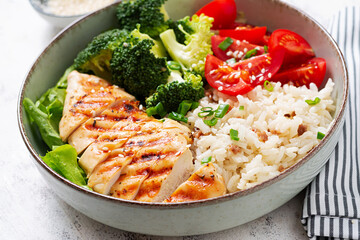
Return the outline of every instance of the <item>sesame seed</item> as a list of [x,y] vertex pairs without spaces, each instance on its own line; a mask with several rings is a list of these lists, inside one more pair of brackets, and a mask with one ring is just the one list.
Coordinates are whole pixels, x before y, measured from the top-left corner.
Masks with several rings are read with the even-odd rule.
[[104,88],[102,87],[99,89],[102,91],[104,91]]
[[243,41],[243,42],[248,43],[248,41],[244,40]]
[[238,55],[238,59],[239,58],[244,54],[241,50]]
[[197,65],[195,63],[190,66],[193,68],[195,68]]
[[94,83],[98,84],[99,83],[99,79],[95,79],[94,82]]
[[128,47],[130,45],[128,43],[124,42],[123,45],[124,47]]
[[252,67],[252,63],[248,63],[248,68],[251,68]]
[[141,110],[143,110],[143,105],[140,105],[139,108]]
[[215,73],[217,71],[215,70],[211,70],[210,73],[211,75]]
[[91,114],[94,115],[95,113],[95,111],[93,110],[91,110]]
[[122,154],[118,154],[118,158],[119,157],[123,158],[125,156]]
[[271,78],[272,76],[272,74],[270,73],[268,73],[268,77]]
[[249,50],[246,48],[244,48],[244,52],[247,52]]
[[95,90],[93,89],[92,88],[91,93],[95,93]]
[[104,151],[108,151],[110,149],[107,147],[103,147],[102,150]]
[[236,43],[238,45],[242,44],[241,43],[240,40],[237,40]]
[[185,146],[189,148],[190,146],[191,148],[191,144],[189,144]]
[[238,55],[239,51],[237,50],[233,52],[234,57],[235,56]]
[[265,68],[262,68],[261,71],[261,73],[265,73]]
[[224,90],[223,89],[223,86],[221,86],[217,89],[220,91]]
[[317,67],[319,66],[315,66],[315,69],[319,68]]
[[261,76],[259,79],[261,82],[264,78],[264,76]]
[[233,52],[231,51],[229,51],[225,54],[228,56],[232,56],[233,54]]
[[252,75],[251,78],[253,80],[257,79],[256,78],[255,75]]
[[260,47],[258,46],[254,48],[257,50],[260,50]]

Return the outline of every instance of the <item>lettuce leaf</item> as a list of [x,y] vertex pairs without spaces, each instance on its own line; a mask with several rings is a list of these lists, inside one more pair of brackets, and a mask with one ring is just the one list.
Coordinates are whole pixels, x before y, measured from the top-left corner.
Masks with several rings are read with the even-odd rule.
[[86,176],[83,170],[79,166],[77,160],[77,153],[75,148],[68,144],[67,144],[57,147],[53,150],[47,153],[45,156],[41,157],[44,162],[51,168],[58,173],[70,181],[78,185],[91,190],[86,183]]
[[28,97],[23,100],[23,104],[26,111],[29,115],[31,119],[35,122],[38,127],[43,140],[48,145],[50,149],[53,149],[53,147],[62,145],[64,144],[61,139],[58,130],[58,126],[56,129],[53,125],[55,123],[51,120],[49,115],[40,110]]

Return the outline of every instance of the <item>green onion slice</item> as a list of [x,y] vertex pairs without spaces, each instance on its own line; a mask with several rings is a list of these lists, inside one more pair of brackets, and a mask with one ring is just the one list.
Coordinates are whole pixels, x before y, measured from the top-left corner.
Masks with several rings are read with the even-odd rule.
[[204,112],[214,111],[213,110],[213,108],[211,107],[202,107],[200,110]]
[[171,70],[181,70],[181,65],[177,62],[173,61],[169,61],[168,60],[167,65]]
[[270,92],[272,92],[274,90],[274,86],[268,81],[266,80],[264,83],[264,88]]
[[268,46],[266,45],[264,45],[264,52],[267,53],[268,53]]
[[201,164],[203,164],[211,162],[212,158],[211,156],[207,157],[206,157],[201,160]]
[[188,122],[188,118],[187,118],[182,114],[174,112],[171,112],[168,116],[168,118],[178,121],[184,122],[186,123]]
[[221,49],[221,50],[226,51],[234,41],[229,37],[228,37],[217,46]]
[[305,102],[309,105],[316,105],[317,104],[322,100],[318,97],[317,96],[314,100],[310,100],[309,98],[309,100],[305,100]]
[[154,107],[149,107],[151,108],[147,108],[146,111],[146,112],[148,116],[152,116],[157,114],[156,108]]
[[164,107],[162,103],[160,101],[155,107],[157,114],[162,118],[168,113],[166,112]]
[[235,64],[236,63],[236,59],[234,58],[233,58],[226,60],[226,63],[229,64]]
[[206,119],[203,120],[206,125],[211,126],[215,126],[217,123],[218,119],[217,118],[213,118],[209,120],[204,120]]
[[229,104],[220,104],[216,110],[215,111],[215,117],[218,118],[223,118],[227,112],[229,108]]
[[185,116],[187,113],[191,108],[193,103],[191,102],[193,101],[185,100],[181,102],[178,108],[177,113],[179,113]]
[[256,55],[257,53],[257,49],[253,48],[255,49],[252,49],[246,52],[245,57],[244,55],[244,59],[246,59],[251,58],[251,57]]
[[317,139],[322,140],[325,136],[325,134],[321,132],[318,132],[317,135]]
[[203,111],[205,112],[200,112],[198,113],[198,117],[202,118],[206,117],[211,116],[214,114],[214,111]]
[[244,110],[244,106],[240,106],[239,109],[240,110]]
[[238,131],[234,129],[230,129],[230,136],[231,140],[239,141],[238,132]]

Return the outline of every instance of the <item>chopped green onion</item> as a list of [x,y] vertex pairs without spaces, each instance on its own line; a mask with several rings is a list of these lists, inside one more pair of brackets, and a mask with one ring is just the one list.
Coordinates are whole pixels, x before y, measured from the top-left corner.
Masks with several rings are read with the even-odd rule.
[[173,61],[169,61],[168,60],[167,65],[171,70],[181,70],[181,65],[177,62]]
[[191,108],[191,110],[193,110],[197,108],[200,104],[199,102],[193,102]]
[[198,117],[202,118],[206,117],[211,116],[214,114],[214,111],[203,111],[205,112],[200,112],[198,113]]
[[325,134],[320,132],[318,132],[317,135],[317,139],[322,140],[325,136]]
[[218,118],[223,118],[227,112],[229,108],[229,104],[220,104],[216,110],[215,111],[215,117]]
[[200,110],[204,112],[214,111],[213,110],[213,108],[211,107],[202,107]]
[[221,50],[226,51],[234,41],[229,37],[228,37],[218,45],[218,46]]
[[267,53],[268,53],[268,46],[266,45],[264,45],[264,52]]
[[230,136],[231,140],[239,141],[238,132],[238,131],[234,129],[230,129]]
[[162,103],[160,101],[155,107],[157,114],[162,118],[168,113],[166,112],[164,107]]
[[240,110],[244,110],[244,106],[240,106],[239,109]]
[[186,100],[185,100],[181,102],[178,108],[177,113],[181,114],[185,116],[190,109],[191,109],[192,105],[192,101]]
[[235,64],[236,63],[236,59],[234,58],[233,58],[226,60],[226,63],[229,64]]
[[212,158],[211,156],[207,157],[206,157],[201,160],[201,164],[203,164],[211,162]]
[[204,120],[206,119],[203,120],[206,125],[211,126],[215,126],[217,123],[218,119],[217,118],[213,118],[209,120]]
[[310,100],[309,98],[309,100],[305,100],[305,102],[309,105],[316,105],[317,104],[322,100],[318,97],[317,96],[314,100]]
[[163,119],[159,119],[160,122],[164,122],[166,120],[162,118]]
[[274,86],[268,81],[266,80],[264,83],[264,88],[270,92],[272,92],[274,90]]
[[168,118],[178,121],[184,122],[186,123],[188,122],[188,118],[187,118],[182,114],[174,112],[171,112],[168,116]]
[[146,112],[148,116],[152,116],[157,114],[156,108],[154,107],[149,107],[151,108],[147,108],[146,111]]
[[247,51],[244,57],[244,59],[246,59],[251,58],[251,57],[256,55],[257,53],[257,49],[252,49],[248,51]]

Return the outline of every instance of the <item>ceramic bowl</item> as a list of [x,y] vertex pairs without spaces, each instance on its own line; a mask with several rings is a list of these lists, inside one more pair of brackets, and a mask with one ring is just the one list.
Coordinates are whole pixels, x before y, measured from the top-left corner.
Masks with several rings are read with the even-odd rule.
[[[326,77],[331,77],[335,83],[333,95],[337,109],[334,114],[335,121],[331,124],[329,132],[317,147],[313,149],[299,162],[276,177],[249,189],[212,199],[190,202],[169,204],[155,203],[145,203],[118,199],[89,191],[70,182],[53,171],[40,159],[39,155],[44,155],[47,149],[36,130],[31,126],[22,106],[22,101],[25,96],[34,101],[42,95],[46,90],[54,85],[67,67],[71,65],[76,55],[93,37],[106,30],[116,26],[115,10],[116,4],[110,6],[93,13],[78,21],[60,33],[55,38],[37,59],[28,74],[21,88],[18,105],[18,116],[20,132],[34,162],[43,177],[56,194],[74,208],[91,218],[113,227],[129,231],[155,235],[172,236],[203,234],[222,230],[243,224],[266,214],[284,204],[306,187],[322,168],[335,146],[342,128],[348,91],[348,75],[343,57],[335,42],[327,32],[309,16],[291,6],[276,0],[236,0],[238,8],[245,13],[248,22],[255,25],[267,25],[270,31],[279,28],[284,28],[292,30],[298,33],[308,40],[317,55],[327,59],[327,70]],[[174,19],[192,14],[209,1],[203,0],[194,1],[190,0],[170,0],[165,4],[169,14]]]

